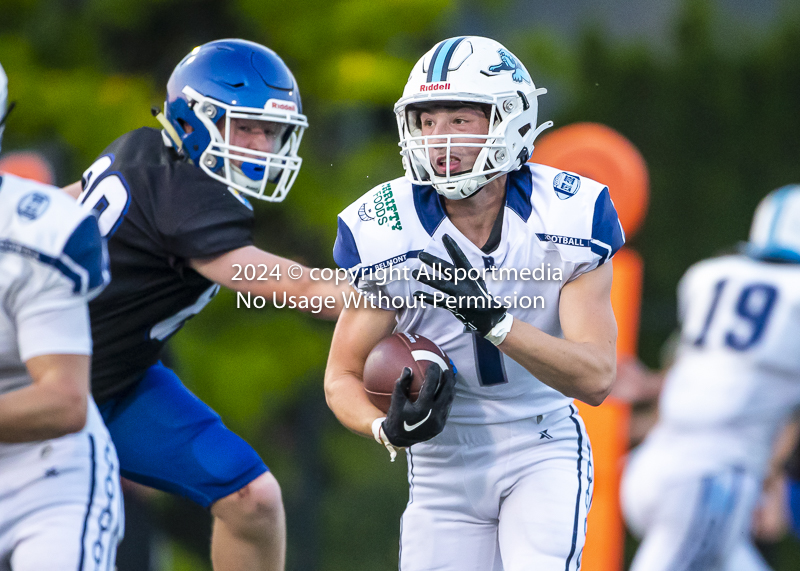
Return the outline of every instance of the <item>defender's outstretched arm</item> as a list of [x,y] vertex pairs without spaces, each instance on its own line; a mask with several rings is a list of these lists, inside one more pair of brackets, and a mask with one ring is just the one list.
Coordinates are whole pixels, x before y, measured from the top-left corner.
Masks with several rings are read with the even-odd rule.
[[[234,291],[260,296],[272,303],[274,294],[282,300],[284,292],[287,296],[294,296],[298,299],[302,297],[309,299],[316,297],[324,299],[333,298],[327,305],[323,303],[319,312],[314,314],[324,319],[335,320],[343,309],[343,294],[349,287],[347,283],[341,283],[337,286],[334,281],[324,281],[320,279],[312,279],[311,269],[291,260],[264,251],[254,246],[246,246],[228,252],[214,258],[206,259],[196,259],[189,261],[192,268],[208,279]],[[238,272],[234,265],[245,267],[249,265],[258,268],[258,273],[263,273],[263,265],[268,269],[265,280],[248,280],[243,278],[243,272]],[[301,276],[295,279],[289,275],[289,269],[295,265],[300,269],[295,275]],[[268,274],[276,267],[280,268],[280,279]],[[314,307],[309,307],[300,310],[310,312]]]

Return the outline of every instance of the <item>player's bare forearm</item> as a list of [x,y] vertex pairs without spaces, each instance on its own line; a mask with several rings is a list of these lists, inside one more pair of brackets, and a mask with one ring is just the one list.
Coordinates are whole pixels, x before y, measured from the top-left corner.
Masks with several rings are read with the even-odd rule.
[[800,440],[800,417],[797,410],[795,411],[792,418],[781,430],[778,434],[773,444],[772,453],[767,468],[765,480],[765,487],[770,480],[774,480],[781,477],[785,473],[787,463],[793,453],[796,449]]
[[610,291],[612,274],[611,265],[607,264],[580,277],[562,288],[559,311],[564,339],[556,338],[521,320],[515,320],[505,340],[497,347],[533,374],[540,380],[564,394],[595,406],[601,404],[610,391],[616,372],[616,344],[617,328],[610,302]]
[[367,437],[372,437],[372,424],[375,419],[386,415],[369,401],[363,389],[362,379],[364,363],[371,350],[382,339],[391,334],[395,324],[395,317],[393,312],[369,308],[345,309],[338,322],[333,337],[325,374],[324,387],[328,406],[343,425],[352,431]]
[[46,355],[29,359],[26,364],[34,382],[30,385],[18,390],[3,394],[0,398],[0,442],[13,443],[37,441],[60,437],[81,430],[86,422],[87,401],[89,392],[89,357],[84,355]]
[[325,393],[328,406],[343,426],[356,433],[372,439],[371,427],[375,419],[385,416],[383,412],[370,403],[366,396],[361,379],[351,373],[336,370],[325,374]]
[[350,288],[342,272],[338,284],[335,278],[325,279],[336,273],[331,271],[324,272],[317,268],[309,268],[291,260],[264,251],[254,246],[245,246],[211,259],[196,259],[190,261],[192,267],[208,279],[237,292],[262,297],[269,302],[283,305],[293,297],[297,308],[324,319],[335,320],[342,311],[344,294]]
[[515,320],[511,330],[499,348],[543,382],[556,389],[563,394],[595,406],[600,404],[606,397],[613,381],[615,370],[613,342],[610,350],[593,343],[579,343],[553,337],[530,325],[519,320]]
[[80,195],[82,191],[82,186],[80,180],[62,188],[62,190],[69,195],[74,199],[77,200]]

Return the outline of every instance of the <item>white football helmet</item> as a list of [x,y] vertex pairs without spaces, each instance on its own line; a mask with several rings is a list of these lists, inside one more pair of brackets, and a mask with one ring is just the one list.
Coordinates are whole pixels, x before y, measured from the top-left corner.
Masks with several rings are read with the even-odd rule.
[[[432,185],[438,193],[450,199],[466,198],[494,179],[519,168],[527,162],[533,151],[533,142],[542,131],[553,125],[550,121],[537,126],[538,96],[546,93],[546,89],[535,87],[526,69],[513,54],[496,41],[482,37],[468,36],[448,39],[437,44],[416,63],[412,70],[402,96],[394,108],[399,128],[401,153],[407,178],[418,185]],[[489,132],[485,135],[470,135],[462,134],[422,136],[418,110],[433,102],[462,102],[486,106],[489,110]],[[449,169],[451,147],[476,147],[481,149],[472,168],[467,172],[451,173]],[[447,169],[444,175],[437,174],[432,165],[429,152],[433,148],[445,148]]]
[[760,258],[800,263],[800,185],[790,185],[779,188],[767,195],[758,205],[754,217],[747,246],[747,252],[751,255]]
[[3,69],[2,65],[0,65],[0,145],[1,147],[3,133],[5,126],[5,120],[7,116],[6,106],[7,104],[7,97],[8,93],[7,88],[8,82],[7,77]]

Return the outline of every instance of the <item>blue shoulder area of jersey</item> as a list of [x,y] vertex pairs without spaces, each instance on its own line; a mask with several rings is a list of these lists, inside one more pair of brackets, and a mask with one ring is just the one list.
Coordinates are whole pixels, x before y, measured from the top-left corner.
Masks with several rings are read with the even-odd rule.
[[612,202],[607,186],[601,192],[596,200],[593,215],[591,250],[601,258],[600,265],[609,260],[622,246],[625,242],[625,236],[615,208]]
[[433,236],[437,228],[445,218],[446,214],[441,197],[432,186],[412,185],[412,193],[416,212],[420,222],[428,235]]
[[[518,170],[508,173],[506,184],[506,206],[519,215],[522,220],[527,222],[532,212],[531,198],[532,190],[531,172],[526,164]],[[432,186],[412,185],[412,189],[416,211],[420,221],[428,234],[432,237],[436,230],[446,216],[441,197]]]
[[334,246],[333,253],[333,257],[336,264],[340,267],[345,269],[349,269],[361,263],[361,258],[352,232],[345,222],[343,221],[341,217],[337,217],[337,235]]
[[[62,256],[67,258],[85,270],[86,289],[91,291],[108,283],[110,276],[108,264],[108,257],[105,251],[105,246],[100,235],[97,220],[94,215],[89,215],[80,222],[67,241],[62,252]],[[76,284],[77,287],[84,284]]]
[[531,196],[532,194],[532,180],[530,168],[526,164],[522,168],[509,174],[507,182],[506,202],[506,206],[519,215],[524,222],[527,222],[532,212]]
[[85,294],[108,283],[110,279],[106,249],[101,239],[96,217],[82,212],[73,199],[54,187],[29,180],[15,177],[2,177],[0,183],[11,192],[11,201],[17,193],[15,210],[17,216],[22,222],[16,233],[0,241],[0,252],[18,255],[54,268],[73,284],[73,292]]
[[40,263],[53,267],[73,283],[73,293],[88,293],[105,286],[110,280],[110,275],[108,267],[108,257],[105,249],[105,245],[101,240],[96,219],[93,215],[89,215],[75,228],[59,256],[55,257],[30,246],[14,240],[6,239],[0,240],[0,253],[11,253],[35,260]]

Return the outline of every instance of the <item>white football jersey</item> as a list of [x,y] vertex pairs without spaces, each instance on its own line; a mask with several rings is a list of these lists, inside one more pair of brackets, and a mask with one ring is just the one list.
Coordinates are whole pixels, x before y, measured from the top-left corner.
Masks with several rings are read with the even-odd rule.
[[0,176],[0,394],[17,389],[32,382],[23,363],[31,357],[47,354],[91,354],[91,341],[87,301],[101,290],[110,279],[105,248],[100,239],[95,217],[82,211],[72,198],[56,188],[9,175]]
[[685,448],[687,457],[699,464],[723,462],[760,469],[767,461],[775,434],[794,408],[800,404],[800,265],[788,263],[768,263],[740,255],[730,255],[700,262],[688,270],[679,287],[679,300],[682,324],[681,344],[675,364],[668,373],[660,404],[660,420],[654,438]]
[[624,235],[607,188],[592,180],[535,163],[509,174],[501,237],[493,251],[484,252],[463,236],[446,215],[441,198],[431,186],[417,186],[402,177],[374,188],[341,212],[334,256],[338,265],[358,274],[357,287],[386,309],[397,309],[397,331],[416,333],[435,341],[448,355],[457,367],[457,395],[449,418],[451,422],[474,423],[507,422],[548,413],[570,404],[571,399],[547,386],[481,336],[464,330],[465,326],[443,307],[421,307],[421,302],[411,297],[419,290],[442,295],[412,278],[413,271],[424,266],[417,257],[423,250],[450,262],[441,240],[446,233],[455,240],[475,269],[483,270],[489,292],[507,306],[515,319],[523,320],[553,336],[562,337],[558,308],[562,285],[610,260],[624,242]]

